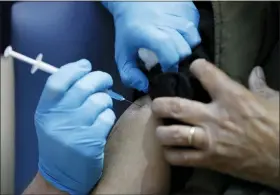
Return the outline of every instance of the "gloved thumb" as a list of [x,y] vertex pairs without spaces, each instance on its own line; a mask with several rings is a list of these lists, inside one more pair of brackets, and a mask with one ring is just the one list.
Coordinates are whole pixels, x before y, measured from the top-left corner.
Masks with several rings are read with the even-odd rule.
[[149,83],[147,78],[142,71],[138,68],[135,60],[124,60],[126,61],[122,64],[118,64],[118,67],[120,74],[121,79],[124,85],[125,85],[128,87],[134,88],[140,91],[147,92],[148,90]]

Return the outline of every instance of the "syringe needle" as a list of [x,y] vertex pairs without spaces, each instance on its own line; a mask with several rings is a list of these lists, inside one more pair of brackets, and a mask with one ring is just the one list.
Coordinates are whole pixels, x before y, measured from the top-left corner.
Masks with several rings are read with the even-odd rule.
[[140,107],[142,106],[134,102],[130,101],[126,99],[123,99],[126,101],[130,103],[130,104],[134,104]]

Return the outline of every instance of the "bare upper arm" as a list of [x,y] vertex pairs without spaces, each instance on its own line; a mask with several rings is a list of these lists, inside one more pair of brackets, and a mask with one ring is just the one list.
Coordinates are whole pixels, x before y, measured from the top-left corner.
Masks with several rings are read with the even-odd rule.
[[150,108],[151,102],[150,98],[147,96],[136,101],[137,104],[142,105],[141,107],[133,104],[125,111],[115,125],[108,140],[105,151],[105,162],[103,176],[100,182],[93,193],[98,194],[164,194],[169,192],[169,165],[165,162],[160,145],[155,137],[155,129],[162,122],[154,117]]

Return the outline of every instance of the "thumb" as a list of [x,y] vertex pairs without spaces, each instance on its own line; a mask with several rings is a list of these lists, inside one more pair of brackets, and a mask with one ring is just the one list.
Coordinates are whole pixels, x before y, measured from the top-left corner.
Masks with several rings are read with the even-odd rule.
[[147,78],[144,74],[137,66],[136,61],[135,59],[129,60],[128,59],[127,55],[122,54],[124,55],[122,56],[121,56],[117,62],[118,66],[118,68],[122,82],[128,87],[131,87],[136,89],[140,91],[147,92],[148,90],[149,83]]
[[249,77],[249,89],[254,93],[264,98],[269,99],[274,98],[278,96],[279,98],[279,92],[276,91],[272,89],[267,86],[265,76],[262,68],[258,66],[252,70],[252,71]]

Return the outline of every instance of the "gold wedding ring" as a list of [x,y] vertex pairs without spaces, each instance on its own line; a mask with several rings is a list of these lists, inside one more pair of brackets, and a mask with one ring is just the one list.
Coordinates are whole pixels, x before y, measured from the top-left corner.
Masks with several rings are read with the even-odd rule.
[[193,140],[193,136],[195,132],[195,128],[197,127],[191,127],[189,131],[188,142],[189,145],[192,145]]

